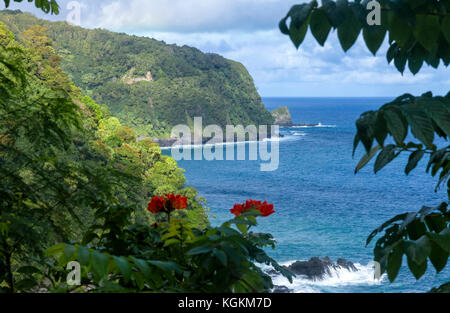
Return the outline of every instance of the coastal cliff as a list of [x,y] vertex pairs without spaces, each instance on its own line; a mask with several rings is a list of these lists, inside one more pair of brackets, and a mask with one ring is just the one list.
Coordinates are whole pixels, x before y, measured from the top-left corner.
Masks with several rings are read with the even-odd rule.
[[243,64],[233,61],[212,53],[204,53],[193,47],[169,44],[152,38],[133,36],[100,29],[86,29],[70,25],[65,22],[52,22],[40,19],[29,13],[6,10],[0,12],[0,19],[17,36],[30,27],[36,25],[45,27],[56,51],[62,58],[61,66],[68,74],[74,83],[98,103],[107,105],[112,115],[118,118],[122,124],[129,126],[140,136],[162,138],[168,138],[173,126],[180,124],[192,126],[193,117],[202,117],[205,125],[215,124],[223,127],[227,125],[272,125],[273,117],[263,104],[252,78]]

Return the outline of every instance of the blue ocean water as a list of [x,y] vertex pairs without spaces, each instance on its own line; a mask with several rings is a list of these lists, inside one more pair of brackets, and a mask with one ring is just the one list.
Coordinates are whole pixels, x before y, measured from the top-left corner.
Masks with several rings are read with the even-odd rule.
[[362,112],[376,109],[392,99],[386,98],[266,98],[262,101],[270,111],[284,105],[288,107],[295,123],[322,123],[323,127],[299,128],[282,128],[281,132],[285,137],[279,141],[280,164],[278,170],[270,172],[260,172],[260,161],[178,161],[179,165],[186,170],[187,183],[198,189],[201,195],[207,199],[213,224],[218,224],[232,217],[229,211],[233,204],[243,202],[247,199],[267,200],[275,206],[276,214],[260,219],[259,231],[272,233],[277,241],[277,248],[267,252],[282,264],[288,264],[296,260],[306,260],[315,256],[321,257],[328,256],[332,259],[344,258],[357,264],[360,271],[355,273],[340,271],[320,282],[311,282],[298,277],[291,286],[282,277],[274,277],[275,284],[284,284],[298,292],[424,292],[450,280],[450,266],[437,275],[430,265],[425,275],[417,282],[408,270],[405,259],[397,281],[391,285],[385,276],[379,281],[374,279],[373,258],[373,244],[365,248],[365,241],[370,232],[387,220],[400,213],[420,210],[422,205],[437,205],[446,199],[446,190],[434,191],[436,180],[425,173],[425,160],[407,177],[404,172],[407,156],[400,157],[375,176],[371,164],[355,176],[354,169],[362,153],[362,147],[352,159],[352,144],[355,131],[354,122]]

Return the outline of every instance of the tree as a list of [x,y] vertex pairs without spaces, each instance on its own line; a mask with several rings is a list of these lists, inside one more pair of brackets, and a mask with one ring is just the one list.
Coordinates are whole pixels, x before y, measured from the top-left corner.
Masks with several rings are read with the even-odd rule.
[[[386,272],[391,283],[395,280],[405,255],[410,270],[418,280],[426,271],[429,260],[438,273],[446,266],[450,252],[450,212],[448,208],[448,198],[450,198],[450,147],[447,143],[450,132],[450,93],[443,97],[434,97],[430,92],[418,97],[406,94],[385,105],[378,110],[363,113],[356,123],[357,132],[354,142],[354,150],[362,143],[366,153],[356,167],[356,173],[375,158],[374,170],[375,174],[401,154],[410,154],[404,173],[409,174],[425,156],[429,156],[427,170],[433,177],[438,176],[437,188],[447,185],[448,196],[446,201],[435,207],[423,206],[420,211],[402,214],[391,219],[372,232],[367,240],[367,245],[379,234],[383,233],[376,243],[374,250],[374,258],[380,265],[382,274]],[[363,37],[367,47],[375,56],[388,33],[389,47],[386,55],[388,62],[394,61],[395,67],[403,74],[407,63],[412,74],[419,72],[424,62],[437,69],[441,60],[446,67],[450,62],[450,0],[406,0],[402,1],[380,0],[381,25],[368,25],[367,18],[371,11],[367,9],[370,1],[323,0],[320,8],[317,1],[293,6],[279,24],[281,32],[289,36],[297,49],[304,40],[308,27],[319,44],[324,45],[331,30],[336,28],[340,44],[345,51],[351,48],[362,31]],[[435,290],[442,291],[449,287],[449,283]],[[409,132],[415,140],[408,142]]]

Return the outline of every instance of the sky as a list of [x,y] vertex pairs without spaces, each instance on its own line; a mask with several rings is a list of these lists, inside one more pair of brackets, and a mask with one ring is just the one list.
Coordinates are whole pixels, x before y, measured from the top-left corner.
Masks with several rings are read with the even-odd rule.
[[[377,56],[373,56],[364,45],[361,34],[355,45],[345,54],[339,45],[336,32],[331,33],[325,46],[321,47],[315,40],[309,31],[303,44],[297,50],[286,35],[281,34],[278,28],[278,21],[284,17],[292,5],[304,2],[304,0],[88,0],[70,1],[58,0],[62,12],[57,16],[44,15],[27,3],[12,3],[9,9],[19,9],[33,13],[39,17],[52,20],[71,20],[87,28],[101,28],[141,36],[151,37],[172,44],[193,46],[204,52],[217,53],[227,58],[243,63],[250,73],[261,96],[266,97],[363,97],[381,96],[394,97],[407,92],[417,95],[430,90],[437,95],[444,95],[449,91],[450,79],[449,68],[445,68],[442,63],[437,71],[425,65],[416,77],[407,71],[403,76],[396,70],[393,64],[388,65],[385,55],[388,47],[386,39]],[[73,19],[77,7],[80,8],[79,22]],[[0,9],[5,7],[1,0]]]

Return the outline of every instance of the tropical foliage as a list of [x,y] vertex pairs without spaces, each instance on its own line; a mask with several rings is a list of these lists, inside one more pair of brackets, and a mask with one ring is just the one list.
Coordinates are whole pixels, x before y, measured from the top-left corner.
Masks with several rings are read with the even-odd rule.
[[47,28],[49,37],[53,40],[56,52],[62,56],[62,67],[77,86],[81,88],[98,103],[106,104],[113,115],[136,132],[138,136],[163,138],[169,135],[173,126],[181,123],[193,127],[193,117],[203,117],[204,124],[230,125],[271,125],[273,121],[271,114],[264,107],[250,75],[242,64],[228,60],[216,54],[203,53],[197,49],[186,46],[169,45],[153,39],[109,32],[104,30],[90,30],[72,26],[66,23],[54,23],[38,19],[31,14],[14,11],[2,11],[0,15],[0,19],[17,35],[34,25],[39,25]]
[[[406,94],[385,105],[378,110],[364,113],[356,122],[357,132],[354,142],[354,151],[361,142],[366,152],[356,167],[356,174],[375,157],[374,172],[378,172],[401,154],[410,154],[404,173],[409,174],[425,156],[428,156],[427,172],[438,178],[437,187],[447,186],[448,197],[445,202],[434,207],[424,206],[419,211],[398,215],[385,223],[371,233],[367,240],[368,245],[377,235],[382,234],[376,243],[374,250],[375,261],[380,264],[381,274],[386,272],[391,282],[395,280],[402,264],[403,256],[406,255],[408,267],[417,279],[423,276],[427,268],[429,260],[438,273],[447,265],[450,249],[450,213],[448,209],[448,199],[450,195],[449,171],[450,167],[450,147],[447,142],[450,131],[450,93],[443,97],[434,97],[430,92],[418,97]],[[362,30],[364,40],[370,51],[375,54],[381,46],[387,34],[389,47],[386,57],[389,63],[393,60],[397,69],[403,73],[406,63],[414,75],[420,70],[424,62],[436,69],[441,62],[447,67],[450,61],[450,1],[426,0],[381,0],[381,25],[368,25],[367,18],[370,11],[367,6],[369,1],[323,0],[320,8],[317,1],[293,6],[286,16],[280,23],[280,31],[289,36],[298,49],[309,29],[320,45],[324,45],[332,28],[337,30],[339,41],[345,52],[352,47]],[[448,290],[448,284],[432,291],[436,292]],[[290,19],[290,27],[286,26]]]
[[[251,227],[256,226],[256,217],[272,215],[274,207],[266,202],[251,201],[243,213],[218,227],[210,227],[204,204],[194,188],[186,187],[183,172],[172,158],[161,154],[161,149],[149,139],[138,140],[136,133],[111,114],[106,106],[98,104],[75,85],[61,67],[62,58],[58,55],[45,27],[34,25],[20,33],[18,42],[4,24],[0,23],[0,174],[2,181],[0,188],[0,292],[267,292],[273,287],[271,279],[256,263],[268,264],[291,280],[291,274],[269,257],[262,248],[275,246],[271,235],[251,232]],[[75,285],[68,275],[70,264],[80,264],[80,283]]]
[[54,51],[51,40],[45,35],[45,29],[39,26],[31,27],[22,34],[23,42],[18,42],[5,26],[0,23],[0,163],[0,174],[2,181],[0,188],[0,232],[0,286],[13,292],[30,283],[21,271],[22,266],[42,265],[37,259],[42,258],[44,249],[53,244],[81,239],[89,227],[98,221],[97,211],[118,205],[132,207],[131,217],[134,223],[150,224],[157,220],[146,211],[148,197],[167,192],[175,192],[189,197],[187,208],[174,216],[188,220],[190,226],[203,229],[209,225],[203,201],[192,187],[186,187],[183,172],[172,158],[162,155],[159,146],[148,140],[137,141],[135,133],[129,128],[121,125],[117,119],[111,116],[106,108],[97,104],[70,81],[59,65],[61,59]]
[[389,49],[387,53],[387,59],[390,64],[393,60],[397,69],[403,73],[407,63],[411,72],[416,75],[425,63],[437,69],[441,60],[446,67],[450,62],[450,0],[381,0],[377,1],[380,5],[380,25],[369,25],[367,21],[369,15],[376,7],[367,5],[372,0],[355,1],[339,0],[335,1],[323,0],[321,7],[316,0],[308,3],[295,5],[280,22],[280,29],[282,33],[288,35],[297,48],[301,45],[309,28],[314,37],[320,45],[324,45],[332,29],[337,31],[337,35],[342,48],[345,52],[352,47],[361,33],[368,49],[375,55],[388,35]]
[[[270,277],[257,266],[255,262],[270,265],[291,280],[291,274],[269,257],[262,247],[274,247],[274,241],[271,235],[251,232],[250,228],[256,225],[256,218],[260,213],[256,207],[218,227],[202,229],[192,228],[185,219],[168,219],[172,210],[182,210],[187,199],[174,194],[153,198],[149,204],[149,210],[168,218],[152,225],[132,224],[130,218],[131,210],[123,207],[110,208],[106,210],[99,210],[95,213],[104,223],[92,226],[80,244],[60,244],[46,251],[51,261],[47,262],[49,275],[44,276],[52,282],[40,287],[55,292],[79,291],[102,292],[215,292],[264,292],[273,287]],[[77,261],[81,266],[81,284],[73,287],[67,284],[67,276],[66,265],[72,261]],[[239,231],[233,228],[232,224],[238,226]]]

